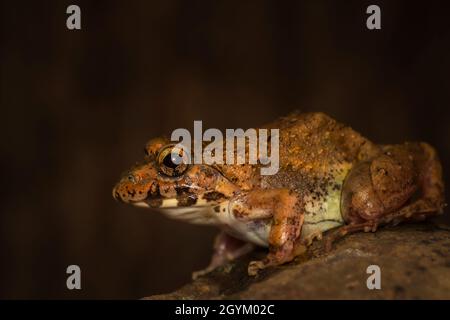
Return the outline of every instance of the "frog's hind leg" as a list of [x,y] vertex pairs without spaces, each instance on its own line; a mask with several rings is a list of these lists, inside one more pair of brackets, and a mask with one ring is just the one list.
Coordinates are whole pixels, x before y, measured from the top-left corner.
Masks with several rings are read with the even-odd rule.
[[394,226],[406,220],[417,221],[426,220],[427,215],[436,213],[436,206],[425,199],[420,199],[406,206],[400,210],[386,215],[377,220],[371,220],[360,223],[346,225],[336,229],[335,231],[326,236],[325,245],[325,251],[329,252],[332,247],[332,243],[348,234],[360,231],[369,232],[375,232],[380,225],[386,225],[390,224]]
[[412,146],[419,147],[423,152],[419,170],[420,174],[419,181],[419,195],[415,200],[411,201],[402,208],[394,212],[389,213],[380,218],[380,224],[389,224],[396,225],[401,222],[407,220],[423,220],[431,215],[443,213],[444,204],[444,187],[442,175],[442,168],[436,153],[434,149],[429,145],[425,143],[418,144],[407,144],[411,148]]
[[374,232],[379,225],[396,224],[406,220],[423,220],[428,216],[442,211],[444,204],[444,190],[441,165],[433,148],[425,143],[407,144],[398,146],[387,146],[383,148],[384,153],[370,161],[366,161],[356,165],[345,181],[342,198],[341,209],[348,225],[341,227],[328,236],[325,244],[328,251],[333,241],[351,232],[361,231]]

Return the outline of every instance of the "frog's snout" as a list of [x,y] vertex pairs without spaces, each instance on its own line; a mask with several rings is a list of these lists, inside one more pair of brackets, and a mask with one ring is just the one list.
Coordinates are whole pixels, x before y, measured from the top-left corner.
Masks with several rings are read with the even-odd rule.
[[117,189],[117,186],[115,186],[112,191],[112,195],[115,200],[118,201],[122,201],[121,195],[119,193]]
[[120,183],[119,183],[113,188],[112,193],[112,195],[115,200],[118,201],[126,203],[128,203],[130,200],[129,192],[124,188],[122,187]]
[[147,196],[147,192],[146,187],[140,184],[129,181],[123,179],[118,182],[115,186],[112,191],[112,195],[115,200],[126,203],[135,202],[144,200]]

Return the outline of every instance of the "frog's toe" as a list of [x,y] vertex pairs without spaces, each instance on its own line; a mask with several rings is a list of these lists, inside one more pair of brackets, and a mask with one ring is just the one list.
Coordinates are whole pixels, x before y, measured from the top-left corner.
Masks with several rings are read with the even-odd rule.
[[199,278],[200,277],[204,276],[208,274],[214,270],[214,268],[208,268],[210,267],[192,272],[192,279],[195,280]]
[[265,262],[264,264],[264,261],[251,261],[248,266],[248,275],[251,276],[256,276],[260,270],[264,269],[267,266]]

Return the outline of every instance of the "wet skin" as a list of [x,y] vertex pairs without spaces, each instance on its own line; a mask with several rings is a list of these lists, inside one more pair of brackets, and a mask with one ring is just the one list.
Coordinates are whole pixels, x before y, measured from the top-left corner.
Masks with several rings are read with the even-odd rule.
[[194,273],[194,277],[202,275],[228,261],[248,252],[255,245],[268,247],[268,254],[264,260],[250,262],[247,273],[254,275],[261,269],[289,262],[300,252],[299,248],[309,245],[315,239],[321,239],[323,232],[332,229],[327,235],[325,243],[328,248],[334,240],[350,232],[360,231],[375,231],[379,225],[394,224],[408,220],[421,220],[435,213],[441,213],[444,205],[444,190],[441,165],[434,149],[426,143],[406,143],[399,145],[376,145],[353,130],[322,113],[299,114],[295,113],[262,127],[280,129],[280,169],[275,175],[262,176],[258,165],[196,165],[175,164],[170,161],[170,152],[173,145],[167,138],[157,138],[148,142],[145,149],[146,155],[143,161],[126,172],[114,188],[113,195],[117,200],[138,206],[157,209],[171,217],[192,223],[217,225],[221,230],[214,244],[215,252],[209,266],[205,269]]

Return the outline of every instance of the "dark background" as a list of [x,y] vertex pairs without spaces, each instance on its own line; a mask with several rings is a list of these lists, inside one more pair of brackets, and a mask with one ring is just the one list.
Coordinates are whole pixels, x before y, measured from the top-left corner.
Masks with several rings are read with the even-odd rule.
[[[167,219],[154,212],[119,204],[112,199],[111,190],[121,172],[143,156],[143,146],[148,139],[181,127],[191,129],[194,120],[203,120],[205,128],[243,128],[256,127],[297,108],[303,111],[322,111],[351,126],[376,142],[393,143],[414,140],[428,141],[439,150],[448,182],[450,158],[449,140],[450,56],[448,9],[444,1],[429,1],[418,4],[401,1],[97,1],[1,1],[1,135],[0,298],[135,298],[173,290],[189,280],[191,272],[207,265],[215,229],[189,225]],[[82,291],[66,290],[66,266],[77,263],[82,269]],[[66,6],[78,3],[82,12],[82,31],[69,31],[66,27]],[[366,9],[369,4],[379,4],[382,12],[382,30],[371,31],[366,28]]]

